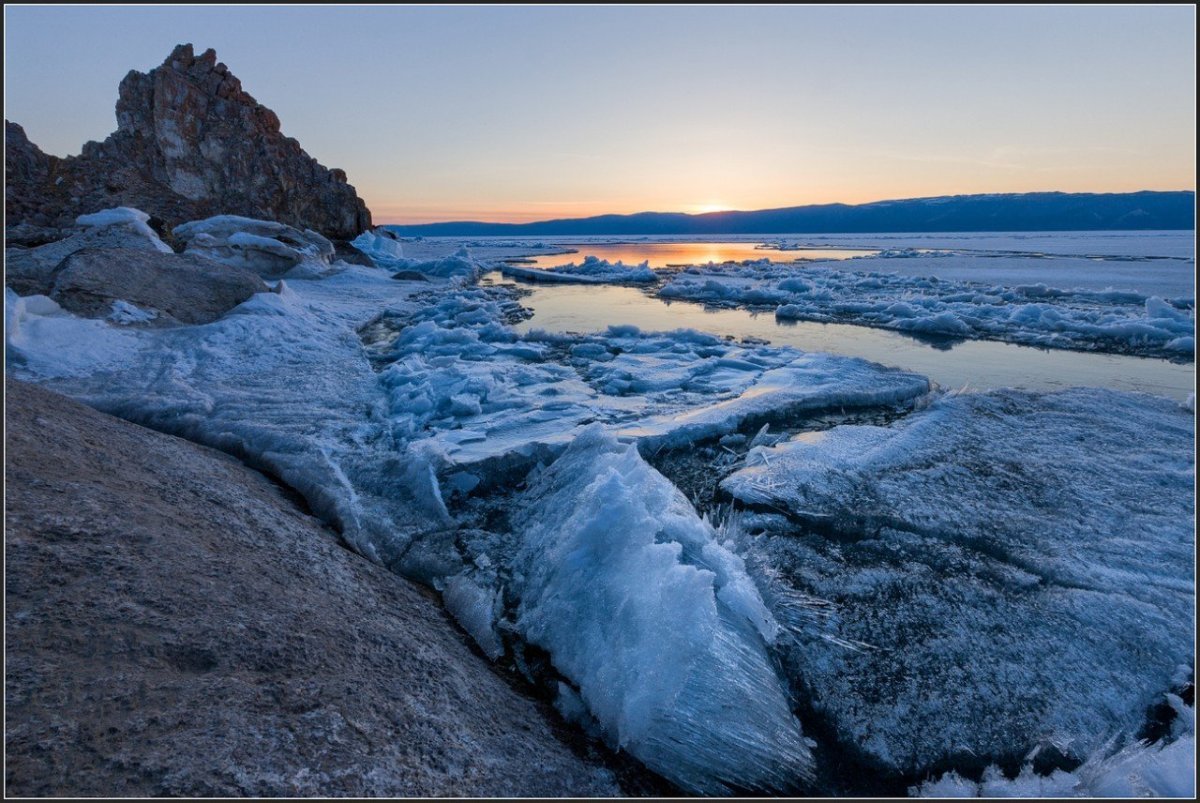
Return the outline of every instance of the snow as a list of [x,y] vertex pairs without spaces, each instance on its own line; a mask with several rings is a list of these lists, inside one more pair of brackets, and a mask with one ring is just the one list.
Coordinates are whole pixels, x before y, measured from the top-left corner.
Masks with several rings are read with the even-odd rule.
[[527,640],[551,651],[555,667],[572,681],[610,739],[667,778],[695,794],[727,794],[733,789],[786,790],[811,771],[811,755],[766,651],[778,630],[739,559],[715,541],[715,533],[673,485],[643,461],[633,446],[620,444],[595,424],[576,437],[570,448],[532,483],[523,500],[516,528],[523,541],[516,562],[520,600],[516,625]]
[[77,225],[97,230],[113,227],[122,227],[145,239],[157,250],[164,253],[172,253],[172,249],[162,241],[147,223],[150,217],[148,214],[136,209],[127,207],[116,207],[90,214],[79,216],[76,220]]
[[[710,266],[682,271],[658,291],[659,298],[689,300],[717,306],[774,307],[776,316],[784,320],[851,323],[909,332],[965,338],[985,338],[1044,347],[1118,351],[1157,356],[1189,356],[1194,353],[1194,289],[1185,297],[1165,299],[1131,290],[1058,289],[1042,283],[1010,286],[878,272],[866,272],[821,266],[805,268],[773,264],[765,260],[733,266]],[[942,264],[946,259],[917,260]],[[861,263],[854,259],[839,264]]]
[[643,262],[637,265],[627,265],[619,261],[614,263],[592,256],[586,256],[583,262],[579,264],[572,263],[556,267],[550,270],[526,267],[512,264],[503,264],[500,269],[504,274],[520,279],[531,281],[561,283],[600,284],[648,283],[657,281],[659,277],[649,266],[648,262]]
[[127,301],[119,299],[112,302],[112,310],[107,319],[120,324],[143,323],[157,318],[157,312],[153,310],[144,310]]
[[[837,612],[814,631],[801,633],[786,662],[845,739],[896,771],[920,771],[944,760],[1023,755],[1038,744],[1051,744],[1080,759],[1087,758],[1115,731],[1136,732],[1148,708],[1170,687],[1175,666],[1194,662],[1191,646],[1194,617],[1194,420],[1173,401],[1150,396],[1083,388],[1043,395],[1009,391],[945,396],[892,426],[843,426],[747,453],[744,466],[720,486],[757,516],[752,534],[743,539],[748,565],[787,579],[788,589],[830,602]],[[844,649],[839,643],[863,644],[863,649]]]
[[335,249],[331,242],[313,230],[301,231],[284,224],[232,215],[219,215],[202,220],[182,224],[174,229],[174,235],[186,243],[186,252],[200,255],[219,262],[253,271],[264,277],[319,278],[329,273]]

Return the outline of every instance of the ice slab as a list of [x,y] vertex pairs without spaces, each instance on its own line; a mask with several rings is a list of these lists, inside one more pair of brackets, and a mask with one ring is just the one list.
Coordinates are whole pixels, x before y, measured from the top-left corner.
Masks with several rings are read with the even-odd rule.
[[1050,745],[1085,759],[1113,733],[1137,731],[1149,707],[1169,688],[1175,666],[1194,663],[1190,637],[1194,627],[1194,420],[1177,403],[1155,397],[1089,388],[1042,395],[1011,391],[950,395],[890,427],[844,426],[747,453],[746,466],[721,483],[742,505],[760,512],[756,530],[744,540],[748,563],[780,579],[791,590],[831,602],[837,613],[788,652],[789,671],[804,683],[815,705],[851,745],[896,771],[918,771],[941,760],[1018,759],[1037,745]]
[[596,424],[582,432],[561,457],[540,474],[523,496],[514,529],[522,542],[515,561],[514,584],[520,600],[515,625],[527,640],[550,651],[555,667],[572,681],[609,739],[667,778],[695,794],[727,794],[734,790],[777,792],[795,788],[811,771],[811,753],[766,650],[779,631],[739,558],[717,543],[714,531],[669,481],[643,461],[633,446],[620,444]]

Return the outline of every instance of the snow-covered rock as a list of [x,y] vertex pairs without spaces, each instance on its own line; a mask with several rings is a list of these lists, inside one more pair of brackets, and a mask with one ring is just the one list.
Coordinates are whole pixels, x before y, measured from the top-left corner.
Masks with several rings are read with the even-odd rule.
[[5,282],[20,295],[48,294],[52,288],[58,271],[64,259],[84,248],[141,250],[171,255],[172,249],[164,243],[147,223],[149,216],[137,209],[118,207],[78,217],[76,221],[77,230],[67,238],[30,249],[8,248],[5,254]]
[[1176,402],[1156,397],[1083,388],[1043,395],[1011,391],[947,396],[890,427],[842,426],[748,453],[745,467],[721,483],[726,491],[756,514],[743,544],[749,564],[794,592],[829,601],[836,612],[817,627],[801,628],[786,664],[836,731],[878,763],[902,772],[918,772],[940,761],[1014,760],[1040,745],[1086,760],[1115,732],[1137,732],[1149,707],[1170,689],[1176,666],[1193,663],[1194,593],[1194,421]]
[[173,234],[186,244],[186,251],[224,264],[249,270],[264,277],[316,278],[328,272],[335,250],[333,244],[323,236],[311,230],[301,231],[285,224],[230,215],[221,215],[183,224],[173,229]]
[[548,650],[555,667],[574,683],[608,738],[657,772],[696,794],[723,794],[735,789],[775,792],[793,789],[811,771],[811,754],[766,649],[780,631],[738,557],[717,543],[713,529],[667,479],[647,465],[632,445],[621,445],[595,424],[578,436],[567,451],[535,480],[523,497],[514,532],[521,538],[513,577],[519,601],[515,625],[527,640]]

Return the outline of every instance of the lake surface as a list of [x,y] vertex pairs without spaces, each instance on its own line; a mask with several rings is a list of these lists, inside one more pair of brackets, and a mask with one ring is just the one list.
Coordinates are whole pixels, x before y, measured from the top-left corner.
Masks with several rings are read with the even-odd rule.
[[652,269],[695,264],[735,262],[768,258],[774,262],[787,262],[813,260],[839,260],[875,255],[879,251],[867,249],[819,247],[781,250],[761,247],[755,242],[726,242],[559,243],[553,242],[556,247],[561,244],[564,249],[576,249],[577,253],[536,256],[511,260],[523,265],[539,268],[548,268],[581,262],[588,254],[610,262],[620,261],[629,264],[638,264],[646,260]]
[[[532,318],[516,326],[518,331],[590,332],[603,330],[611,325],[632,324],[648,331],[691,328],[721,336],[750,337],[802,349],[862,358],[920,373],[947,389],[969,388],[975,390],[1011,387],[1045,391],[1084,386],[1153,393],[1182,401],[1195,389],[1195,363],[1177,364],[1166,360],[1030,347],[991,341],[926,341],[893,331],[851,325],[802,322],[777,322],[773,313],[756,313],[734,309],[709,310],[695,303],[662,301],[636,288],[612,286],[552,285],[517,282],[493,271],[484,281],[521,287],[531,292],[520,302],[535,312]],[[596,246],[588,246],[587,253],[595,253]]]

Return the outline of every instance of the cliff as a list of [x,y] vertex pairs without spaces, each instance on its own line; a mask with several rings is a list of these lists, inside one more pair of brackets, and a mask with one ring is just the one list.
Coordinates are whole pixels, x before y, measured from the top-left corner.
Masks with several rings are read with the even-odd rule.
[[371,215],[342,170],[325,168],[302,149],[298,141],[283,134],[276,114],[256,101],[210,49],[196,57],[190,44],[177,46],[163,64],[147,73],[132,71],[121,81],[116,109],[118,129],[101,143],[87,142],[79,156],[61,158],[45,154],[29,140],[20,125],[6,121],[7,225],[68,228],[77,216],[116,206],[134,207],[148,212],[162,228],[219,214],[234,214],[313,229],[332,239],[349,240],[371,227]]

